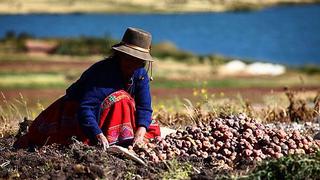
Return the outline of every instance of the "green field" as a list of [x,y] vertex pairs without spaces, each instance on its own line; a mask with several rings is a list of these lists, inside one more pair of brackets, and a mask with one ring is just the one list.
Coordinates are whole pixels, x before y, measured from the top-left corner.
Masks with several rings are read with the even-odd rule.
[[[309,74],[298,70],[290,70],[284,75],[274,77],[270,76],[252,76],[244,77],[226,76],[228,77],[220,76],[214,72],[217,67],[218,66],[198,63],[196,64],[191,64],[180,62],[176,62],[163,60],[159,60],[154,63],[154,80],[150,85],[154,88],[200,88],[205,83],[205,88],[239,88],[262,87],[270,88],[274,87],[319,86],[320,74],[316,73]],[[102,57],[83,56],[79,57],[74,56],[69,59],[65,56],[52,56],[41,57],[26,55],[14,55],[12,58],[9,54],[7,60],[2,53],[0,60],[0,64],[4,64],[2,68],[0,66],[0,88],[4,89],[25,88],[33,89],[50,88],[60,88],[64,89],[79,77],[83,71],[96,61],[102,59]],[[54,62],[51,66],[46,67],[47,62]],[[30,68],[23,68],[29,65],[30,65]],[[60,59],[55,63],[55,59]],[[177,66],[176,70],[173,69]],[[197,66],[197,68],[192,67]]]

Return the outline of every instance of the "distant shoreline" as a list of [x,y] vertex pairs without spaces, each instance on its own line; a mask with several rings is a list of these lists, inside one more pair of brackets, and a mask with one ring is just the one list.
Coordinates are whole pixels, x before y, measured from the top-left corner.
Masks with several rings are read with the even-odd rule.
[[320,0],[255,0],[251,1],[241,0],[236,2],[224,1],[214,2],[216,1],[205,1],[195,0],[191,1],[185,0],[168,1],[164,2],[152,0],[140,0],[142,1],[134,0],[131,1],[127,0],[118,0],[120,1],[109,0],[103,1],[93,0],[87,3],[87,1],[77,0],[71,0],[62,2],[60,1],[39,0],[19,1],[18,0],[11,2],[8,1],[0,2],[0,15],[21,14],[70,14],[103,13],[122,13],[126,14],[135,13],[157,13],[161,14],[174,13],[194,13],[217,12],[253,11],[276,6],[288,6],[312,4],[320,4]]

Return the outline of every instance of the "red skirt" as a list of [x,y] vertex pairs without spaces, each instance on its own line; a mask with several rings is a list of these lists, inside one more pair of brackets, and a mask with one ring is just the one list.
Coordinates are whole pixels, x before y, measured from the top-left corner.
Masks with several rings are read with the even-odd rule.
[[[63,144],[69,144],[73,142],[72,137],[75,137],[79,140],[87,144],[91,144],[89,140],[84,134],[78,122],[77,115],[79,104],[77,101],[66,100],[66,97],[61,97],[46,109],[40,113],[38,117],[32,123],[27,134],[23,136],[16,141],[15,146],[22,148],[27,147],[31,144],[41,146],[54,143]],[[107,138],[110,145],[123,142],[134,138],[134,134],[137,129],[135,115],[135,104],[134,99],[126,92],[121,90],[111,94],[105,98],[100,108],[100,117],[98,123],[99,127]],[[157,122],[153,120],[145,135],[145,139],[151,139],[160,136],[160,128]]]

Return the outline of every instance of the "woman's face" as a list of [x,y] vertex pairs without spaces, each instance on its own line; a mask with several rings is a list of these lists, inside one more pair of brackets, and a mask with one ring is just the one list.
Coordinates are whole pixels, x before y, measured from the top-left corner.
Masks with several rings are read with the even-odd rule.
[[119,53],[120,63],[120,67],[123,74],[125,78],[130,78],[133,74],[136,69],[143,67],[145,67],[146,63],[147,62],[140,59],[134,57],[123,53]]

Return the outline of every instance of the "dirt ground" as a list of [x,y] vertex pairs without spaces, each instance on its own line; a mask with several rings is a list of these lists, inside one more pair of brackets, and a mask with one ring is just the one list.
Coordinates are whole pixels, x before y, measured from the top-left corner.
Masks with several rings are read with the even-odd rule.
[[[119,154],[112,154],[102,151],[96,147],[84,145],[77,142],[68,146],[51,145],[40,148],[41,149],[17,150],[13,149],[12,145],[14,141],[14,137],[0,138],[0,179],[102,179],[159,179],[163,178],[164,174],[172,171],[174,167],[169,163],[149,164],[145,167],[125,158]],[[195,158],[189,159],[178,159],[178,164],[191,163],[194,168],[191,172],[189,176],[192,179],[205,179],[217,177],[227,173],[227,170],[222,170],[211,158],[203,159]]]
[[[69,147],[65,147],[54,145],[44,147],[33,152],[29,152],[26,150],[15,150],[11,148],[12,143],[14,140],[13,136],[10,138],[2,138],[0,143],[1,145],[1,152],[0,161],[2,165],[0,173],[0,178],[29,179],[66,179],[70,178],[75,179],[83,179],[112,178],[121,177],[126,170],[126,166],[131,163],[133,167],[135,167],[132,163],[100,151],[95,148],[79,144],[74,144]],[[7,162],[9,164],[3,164]]]

